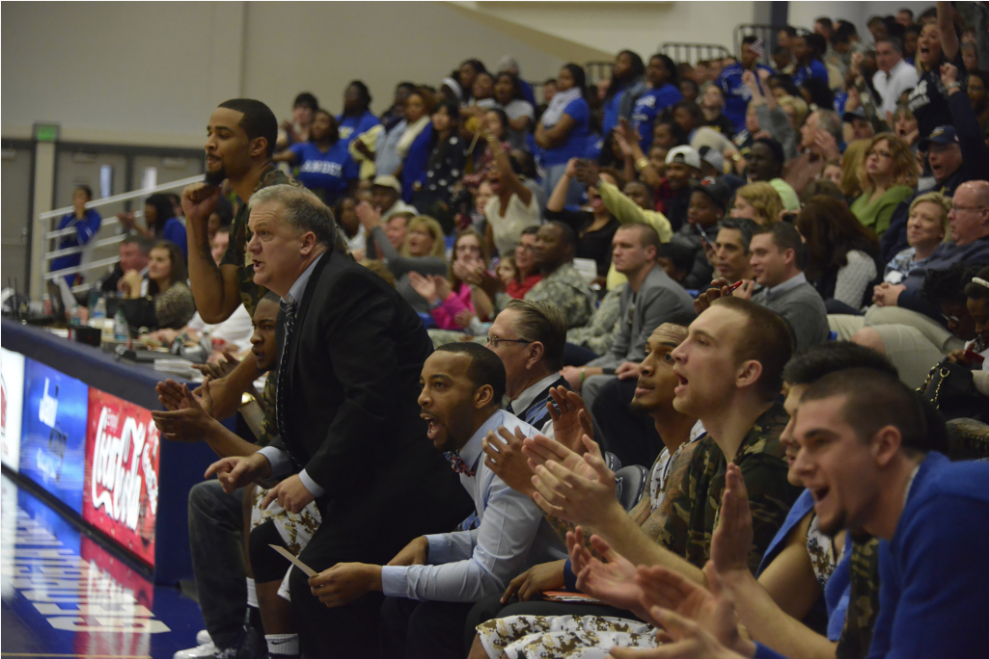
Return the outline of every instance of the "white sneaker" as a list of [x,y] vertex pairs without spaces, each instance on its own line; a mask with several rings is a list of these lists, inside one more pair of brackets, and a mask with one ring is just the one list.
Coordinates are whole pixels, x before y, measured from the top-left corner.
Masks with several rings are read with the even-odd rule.
[[211,640],[206,643],[193,648],[178,651],[173,655],[173,659],[197,659],[212,658],[216,652],[216,648]]
[[204,645],[210,643],[212,639],[211,638],[208,631],[206,629],[202,629],[197,633],[196,637],[196,641],[198,645]]

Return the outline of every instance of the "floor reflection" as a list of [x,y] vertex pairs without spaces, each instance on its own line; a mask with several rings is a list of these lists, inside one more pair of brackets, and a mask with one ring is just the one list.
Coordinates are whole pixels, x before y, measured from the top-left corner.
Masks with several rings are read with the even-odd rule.
[[169,659],[177,649],[195,646],[195,634],[203,625],[198,605],[175,589],[159,587],[90,537],[80,533],[73,524],[4,474],[0,480],[0,591],[2,595],[2,632],[0,653],[6,656],[132,658]]

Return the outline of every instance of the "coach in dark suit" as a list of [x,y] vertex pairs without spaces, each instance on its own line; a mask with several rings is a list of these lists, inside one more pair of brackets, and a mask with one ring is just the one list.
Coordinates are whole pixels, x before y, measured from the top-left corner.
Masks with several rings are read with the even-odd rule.
[[[252,196],[249,225],[254,235],[247,247],[254,263],[254,281],[282,297],[279,319],[280,353],[276,413],[280,438],[258,453],[246,458],[227,458],[213,464],[207,474],[216,473],[225,487],[235,488],[256,479],[285,478],[267,496],[294,513],[316,499],[323,522],[299,558],[318,572],[342,562],[386,563],[417,535],[451,531],[473,508],[450,467],[427,438],[417,401],[421,368],[431,351],[431,342],[418,316],[381,277],[332,249],[335,228],[331,212],[311,193],[289,185],[266,187]],[[377,651],[377,623],[382,597],[374,592],[347,606],[328,609],[313,596],[306,575],[293,569],[289,585],[303,652],[311,656],[372,657]],[[252,564],[283,560],[259,542],[251,541]]]

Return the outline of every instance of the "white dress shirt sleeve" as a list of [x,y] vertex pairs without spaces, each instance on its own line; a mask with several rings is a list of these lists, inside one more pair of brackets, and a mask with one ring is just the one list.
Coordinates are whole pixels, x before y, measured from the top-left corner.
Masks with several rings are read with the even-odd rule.
[[[499,479],[495,478],[489,490],[487,503],[479,528],[473,531],[431,536],[429,560],[433,562],[449,557],[457,561],[441,564],[384,567],[382,571],[382,585],[384,594],[418,600],[475,602],[487,596],[502,593],[510,580],[521,571],[542,519],[541,510],[529,498],[514,491]],[[469,557],[465,554],[471,542]]]

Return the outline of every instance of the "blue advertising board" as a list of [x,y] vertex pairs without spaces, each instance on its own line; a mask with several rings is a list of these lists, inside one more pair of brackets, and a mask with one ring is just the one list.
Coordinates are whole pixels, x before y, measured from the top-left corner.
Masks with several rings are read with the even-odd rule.
[[88,385],[32,359],[26,359],[24,375],[24,403],[22,421],[22,438],[20,450],[20,473],[28,477],[80,514],[82,510],[82,496],[84,487],[88,398]]

